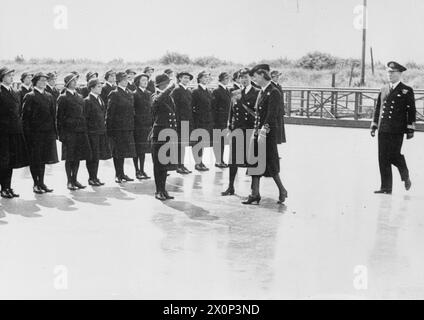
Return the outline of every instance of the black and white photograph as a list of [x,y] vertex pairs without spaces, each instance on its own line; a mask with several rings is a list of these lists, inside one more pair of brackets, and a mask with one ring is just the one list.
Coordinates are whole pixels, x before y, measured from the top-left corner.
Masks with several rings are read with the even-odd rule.
[[419,38],[424,33],[423,0],[231,0],[130,0],[110,1],[57,0],[21,1],[1,0],[0,19],[0,300],[113,300],[164,301],[163,306],[149,319],[210,318],[216,316],[265,318],[265,301],[312,300],[424,300],[424,45]]

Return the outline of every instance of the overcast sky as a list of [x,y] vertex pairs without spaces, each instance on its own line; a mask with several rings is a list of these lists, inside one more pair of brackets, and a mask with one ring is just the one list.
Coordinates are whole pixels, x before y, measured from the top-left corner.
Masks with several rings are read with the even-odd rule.
[[[10,59],[21,53],[25,57],[86,58],[108,61],[114,58],[122,58],[129,61],[142,61],[158,58],[168,50],[188,54],[192,57],[211,55],[230,60],[245,63],[267,58],[289,57],[298,58],[310,51],[321,50],[338,56],[359,58],[361,51],[361,31],[354,28],[354,22],[358,15],[353,12],[355,7],[362,4],[362,0],[214,0],[120,0],[116,1],[94,0],[60,0],[16,1],[2,0],[0,15],[0,59]],[[369,17],[368,44],[373,46],[376,60],[385,61],[393,58],[402,62],[414,61],[424,63],[424,0],[369,0]],[[55,25],[65,26],[54,9],[59,4],[67,7],[67,29],[57,29]]]

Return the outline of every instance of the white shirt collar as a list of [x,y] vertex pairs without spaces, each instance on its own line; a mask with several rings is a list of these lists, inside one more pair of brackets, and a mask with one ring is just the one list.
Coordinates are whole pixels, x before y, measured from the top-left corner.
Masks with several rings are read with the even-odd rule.
[[77,92],[74,90],[72,90],[68,88],[66,90],[73,95]]
[[94,96],[97,100],[99,96],[99,95],[92,92],[90,92],[90,95]]
[[28,90],[31,90],[31,86],[28,86],[24,84],[21,85],[21,86]]
[[394,84],[390,83],[390,88],[391,88],[395,89],[400,83],[402,81],[399,81],[395,83]]
[[264,92],[271,84],[271,82],[269,82],[266,86],[262,88],[262,92]]
[[206,85],[199,83],[199,87],[200,87],[205,90],[207,89]]
[[8,90],[9,92],[11,90],[11,86],[8,86],[3,83],[1,83],[1,87],[2,86]]
[[179,86],[182,87],[182,88],[187,90],[187,87],[185,86],[181,83],[179,83]]
[[221,83],[219,83],[219,87],[220,86],[225,89],[227,89],[227,87]]
[[47,82],[46,86],[51,89],[53,89],[53,87],[49,84]]
[[127,88],[123,87],[119,85],[117,86],[122,89],[124,91],[126,91]]
[[242,88],[242,86],[236,82],[234,82],[234,85],[240,89]]
[[252,86],[250,83],[249,85],[245,87],[245,93],[247,93],[251,90]]
[[147,91],[146,90],[146,88],[143,88],[139,86],[138,88],[143,92]]
[[37,90],[40,94],[44,94],[44,90],[40,90],[38,87],[34,87],[34,90]]
[[108,81],[106,81],[106,85],[107,83],[108,85],[113,87],[113,84]]

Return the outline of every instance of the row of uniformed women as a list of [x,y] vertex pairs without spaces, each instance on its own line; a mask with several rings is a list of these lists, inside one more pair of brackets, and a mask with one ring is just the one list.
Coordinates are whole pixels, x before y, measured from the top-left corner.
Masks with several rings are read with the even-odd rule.
[[58,159],[56,143],[57,137],[62,143],[62,160],[64,160],[68,180],[67,187],[71,190],[86,188],[77,179],[80,161],[85,159],[89,175],[89,184],[93,186],[104,185],[97,177],[99,161],[114,158],[117,182],[132,181],[123,171],[123,159],[131,156],[142,168],[137,173],[137,179],[149,179],[143,169],[145,153],[151,152],[147,137],[151,127],[151,93],[141,88],[146,87],[149,79],[145,73],[137,77],[137,91],[131,94],[125,86],[126,73],[118,73],[118,86],[110,95],[108,109],[100,96],[103,87],[99,79],[91,79],[88,84],[89,95],[84,99],[76,92],[78,75],[74,73],[65,77],[65,88],[57,99],[57,107],[55,97],[47,91],[47,80],[52,76],[39,73],[31,78],[33,89],[26,93],[22,102],[18,93],[12,89],[14,69],[0,68],[0,171],[1,197],[11,198],[20,196],[11,188],[11,182],[13,169],[29,166],[34,182],[33,191],[38,194],[54,191],[44,183],[45,165],[57,163]]

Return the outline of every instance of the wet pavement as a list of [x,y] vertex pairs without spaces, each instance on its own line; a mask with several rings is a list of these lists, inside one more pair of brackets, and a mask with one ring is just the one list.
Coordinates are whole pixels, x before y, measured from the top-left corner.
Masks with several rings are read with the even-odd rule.
[[[379,185],[376,139],[370,139],[368,130],[294,126],[287,126],[289,143],[280,147],[282,171],[281,175],[290,195],[286,205],[277,205],[278,191],[272,179],[264,179],[261,183],[262,202],[259,206],[245,207],[239,202],[249,194],[250,180],[241,169],[236,182],[236,197],[219,197],[228,182],[228,170],[213,169],[209,172],[181,176],[173,172],[168,179],[168,189],[177,199],[163,203],[154,199],[154,181],[128,183],[121,186],[114,183],[112,161],[102,163],[100,177],[108,185],[71,193],[66,188],[63,162],[49,168],[46,182],[56,190],[53,194],[38,196],[31,193],[32,181],[26,168],[15,172],[14,188],[22,194],[20,199],[0,201],[0,298],[74,298],[211,299],[358,298],[363,299],[424,298],[424,152],[424,134],[418,133],[416,139],[406,142],[404,150],[413,180],[413,189],[409,192],[404,191],[398,173],[394,172],[395,188],[393,196],[372,194]],[[80,169],[81,181],[86,182],[87,174],[84,163]],[[126,161],[126,172],[134,176],[131,160]],[[213,168],[213,156],[208,151],[205,162]],[[146,172],[152,173],[151,164],[148,160]],[[188,159],[187,167],[193,168],[192,159]]]

